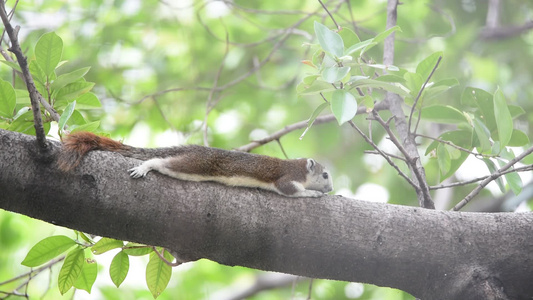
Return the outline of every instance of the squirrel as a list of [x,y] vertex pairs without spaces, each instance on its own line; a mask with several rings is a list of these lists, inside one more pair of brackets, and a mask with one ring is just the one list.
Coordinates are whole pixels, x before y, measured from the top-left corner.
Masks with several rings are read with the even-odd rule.
[[64,137],[62,141],[63,145],[58,158],[57,165],[60,170],[67,172],[77,167],[88,151],[97,150],[116,152],[124,156],[144,160],[142,164],[128,170],[132,178],[146,177],[147,173],[153,170],[165,175],[182,180],[193,181],[213,181],[232,186],[259,188],[276,192],[286,197],[320,197],[333,190],[331,175],[323,166],[312,159],[297,159],[285,160],[267,156],[195,145],[188,145],[164,148],[136,148],[111,139],[88,132],[75,132]]

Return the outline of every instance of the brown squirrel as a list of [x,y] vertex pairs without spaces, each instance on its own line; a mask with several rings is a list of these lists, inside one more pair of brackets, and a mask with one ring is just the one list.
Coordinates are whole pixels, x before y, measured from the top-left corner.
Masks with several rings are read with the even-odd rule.
[[232,186],[238,186],[260,188],[276,192],[287,197],[320,197],[333,190],[331,175],[323,166],[312,159],[300,159],[284,160],[267,156],[195,145],[190,145],[165,148],[138,148],[126,145],[120,142],[88,132],[75,132],[63,138],[63,146],[57,161],[60,170],[69,171],[76,167],[87,152],[94,150],[117,152],[124,156],[144,160],[141,165],[128,170],[132,178],[138,178],[143,177],[152,170],[178,179],[192,181],[213,181]]

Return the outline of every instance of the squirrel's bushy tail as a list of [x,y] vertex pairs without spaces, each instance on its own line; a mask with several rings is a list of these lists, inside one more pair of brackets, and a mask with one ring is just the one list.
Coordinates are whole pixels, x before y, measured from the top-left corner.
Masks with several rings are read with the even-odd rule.
[[57,163],[59,169],[66,172],[71,170],[78,166],[81,160],[86,153],[93,150],[100,150],[116,152],[121,152],[125,150],[129,147],[117,141],[104,137],[99,136],[89,132],[75,132],[77,133],[72,133],[63,138],[63,147],[59,155]]

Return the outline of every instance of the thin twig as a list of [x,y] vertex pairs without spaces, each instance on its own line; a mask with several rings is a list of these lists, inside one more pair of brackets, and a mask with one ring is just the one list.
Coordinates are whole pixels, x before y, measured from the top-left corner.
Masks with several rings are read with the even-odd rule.
[[[155,246],[153,246],[152,249],[158,256],[163,262],[169,266],[173,267],[181,265],[182,263],[179,259],[175,258],[176,260],[176,262],[171,262],[166,259],[162,253],[159,252]],[[163,249],[163,253],[167,250]]]
[[[435,190],[454,187],[467,185],[469,184],[478,182],[486,179],[490,177],[492,175],[486,175],[488,176],[484,176],[465,181],[457,182],[449,184],[443,184],[435,186],[429,186],[430,190]],[[529,165],[525,166],[507,170],[502,172],[500,176],[503,175],[510,173],[517,172],[521,172],[532,171],[533,169],[533,165]]]
[[2,282],[0,282],[0,286],[1,286],[17,281],[26,277],[30,278],[29,279],[25,281],[11,292],[6,292],[0,291],[0,293],[11,295],[15,295],[16,291],[21,288],[28,284],[30,279],[38,275],[44,271],[45,270],[64,260],[66,256],[62,256],[60,257],[52,260],[48,263],[38,268],[30,270],[30,271],[15,277]]
[[[438,67],[442,59],[442,55],[441,57],[440,55],[435,65],[424,83],[421,87],[417,95],[411,108],[410,115],[409,114],[408,128],[410,131],[411,127],[411,124],[413,115],[419,100],[423,92],[429,81]],[[415,128],[412,132],[412,133],[416,133],[421,117],[421,110],[420,110]]]
[[458,146],[453,143],[449,141],[444,140],[426,135],[417,133],[415,136],[430,139],[436,141],[440,143],[445,144],[464,152],[472,155],[479,158],[479,157],[486,158],[491,158],[496,157],[495,155],[479,154],[481,153],[474,152],[465,148]]
[[[429,187],[423,175],[422,175],[417,167],[417,162],[420,158],[419,157],[413,158],[407,151],[399,141],[390,128],[387,121],[386,123],[377,112],[373,111],[373,115],[375,120],[385,129],[388,134],[390,139],[405,157],[407,163],[411,168],[412,172],[415,176],[418,182],[418,184],[413,185],[417,187],[417,193],[422,192],[423,197],[429,206],[430,208],[433,204],[429,192]],[[423,206],[427,208],[429,207]]]
[[401,177],[402,177],[418,192],[420,189],[406,174],[402,172],[398,166],[390,159],[388,155],[387,155],[371,140],[355,125],[353,121],[348,121],[349,124],[364,138],[366,142],[374,148],[381,156],[385,158],[385,159],[398,173]]
[[492,181],[505,174],[503,172],[510,168],[515,164],[521,160],[526,156],[533,152],[533,146],[522,153],[518,156],[511,160],[509,162],[486,178],[473,190],[451,210],[457,211],[464,207],[472,199],[487,185]]
[[[234,149],[238,151],[248,152],[260,146],[268,143],[272,141],[280,139],[283,136],[293,131],[307,127],[309,121],[305,120],[289,125],[278,131],[269,136],[259,140],[256,140],[250,143]],[[334,121],[336,117],[332,114],[327,114],[329,115],[320,116],[315,119],[314,125],[316,125]]]
[[364,153],[367,154],[380,155],[384,154],[390,157],[406,162],[406,159],[397,155],[396,155],[382,151],[382,153],[379,153],[380,152],[369,150],[365,150]]
[[318,0],[321,5],[323,8],[327,13],[331,19],[334,23],[338,31],[342,30],[341,29],[341,28],[338,24],[335,19],[325,5],[321,0]]

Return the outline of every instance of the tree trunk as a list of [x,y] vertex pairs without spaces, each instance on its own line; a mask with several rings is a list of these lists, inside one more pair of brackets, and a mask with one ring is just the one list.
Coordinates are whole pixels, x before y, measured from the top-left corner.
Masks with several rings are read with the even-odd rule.
[[30,216],[58,225],[102,236],[166,247],[173,250],[184,260],[207,258],[226,265],[237,265],[310,277],[369,283],[401,289],[423,299],[528,299],[533,298],[533,213],[473,213],[451,212],[368,202],[336,196],[317,198],[286,198],[274,193],[255,189],[228,187],[214,183],[185,182],[153,173],[142,179],[130,179],[126,170],[140,162],[112,153],[96,151],[90,153],[76,170],[68,174],[62,173],[55,167],[54,160],[59,148],[57,143],[51,143],[49,155],[38,154],[35,137],[0,129],[0,208]]

